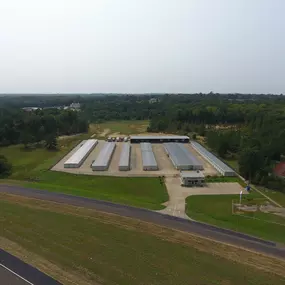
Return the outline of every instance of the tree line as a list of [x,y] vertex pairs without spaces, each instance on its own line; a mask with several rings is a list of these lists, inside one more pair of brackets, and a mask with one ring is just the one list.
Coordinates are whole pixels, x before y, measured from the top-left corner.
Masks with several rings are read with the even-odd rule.
[[20,109],[0,109],[0,146],[6,146],[14,144],[22,144],[26,147],[38,142],[45,141],[46,148],[51,149],[56,147],[56,137],[62,135],[68,135],[77,133],[88,132],[88,122],[80,116],[78,112],[54,109],[38,110],[31,112],[26,112]]

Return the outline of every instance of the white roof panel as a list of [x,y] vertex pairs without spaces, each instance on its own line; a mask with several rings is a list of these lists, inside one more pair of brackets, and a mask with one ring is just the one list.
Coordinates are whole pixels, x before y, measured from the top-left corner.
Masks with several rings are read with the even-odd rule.
[[198,143],[193,141],[191,141],[191,145],[199,151],[202,156],[203,156],[211,162],[215,164],[221,169],[226,172],[236,172],[227,165],[210,152],[208,150]]
[[152,149],[152,147],[150,143],[140,143],[141,150],[142,156],[142,162],[144,167],[157,167],[157,163],[153,152]]
[[129,143],[127,143],[123,144],[123,145],[120,157],[119,166],[124,166],[128,167],[130,164],[130,153],[131,147]]
[[180,174],[181,177],[184,178],[203,178],[205,177],[203,173],[199,171],[182,171]]
[[79,149],[63,164],[79,164],[81,161],[90,150],[92,148],[96,145],[98,141],[95,139],[90,139],[88,140],[83,142]]
[[182,140],[180,139],[186,140],[184,139],[189,139],[189,137],[187,136],[130,136],[130,138],[131,140],[136,139],[145,140],[152,139],[156,140],[154,139],[171,139],[176,140],[174,139],[178,139]]
[[92,164],[92,168],[93,166],[96,167],[96,166],[98,167],[102,166],[107,167],[109,163],[111,157],[116,146],[116,143],[114,142],[106,142],[103,147],[95,161]]
[[166,151],[169,155],[176,166],[198,166],[202,167],[202,163],[198,161],[194,155],[188,150],[187,150],[183,144],[179,143],[166,143],[162,144],[164,145]]

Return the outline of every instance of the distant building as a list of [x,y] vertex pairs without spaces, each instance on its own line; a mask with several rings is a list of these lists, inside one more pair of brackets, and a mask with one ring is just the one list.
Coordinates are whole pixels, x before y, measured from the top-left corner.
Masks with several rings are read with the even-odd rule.
[[157,103],[159,102],[159,99],[157,98],[151,98],[149,101],[150,104]]
[[70,107],[69,105],[70,109],[76,110],[80,110],[81,105],[79,104],[81,103],[72,103],[71,105],[70,103]]
[[41,108],[37,107],[25,107],[21,109],[25,110],[23,111],[30,112],[38,110],[41,110]]

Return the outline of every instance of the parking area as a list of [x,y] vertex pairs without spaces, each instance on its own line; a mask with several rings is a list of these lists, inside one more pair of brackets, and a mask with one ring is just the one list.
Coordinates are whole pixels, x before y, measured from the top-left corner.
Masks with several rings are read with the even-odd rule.
[[241,190],[244,189],[237,183],[209,183],[202,187],[182,187],[180,181],[180,177],[166,177],[165,182],[167,189],[169,197],[169,201],[165,203],[166,208],[160,212],[174,216],[180,217],[184,218],[189,219],[185,212],[185,200],[188,196],[197,195],[222,195],[235,194],[239,195]]
[[[118,167],[121,153],[124,142],[116,142],[116,148],[112,157],[110,165],[107,171],[93,171],[90,167],[92,163],[98,156],[105,142],[104,140],[98,140],[98,144],[83,163],[80,168],[64,168],[64,163],[71,155],[75,153],[82,143],[82,142],[77,146],[50,170],[60,171],[77,174],[100,175],[109,176],[148,177],[156,177],[161,176],[170,177],[179,176],[179,171],[174,168],[170,159],[166,154],[164,149],[163,144],[152,144],[153,151],[158,165],[159,170],[155,171],[144,171],[142,165],[142,158],[141,153],[140,144],[132,144],[131,152],[130,165],[130,171],[119,171]],[[207,162],[203,159],[199,157],[199,154],[188,144],[184,144],[203,164],[205,168],[204,175],[217,175],[217,173],[213,167]]]

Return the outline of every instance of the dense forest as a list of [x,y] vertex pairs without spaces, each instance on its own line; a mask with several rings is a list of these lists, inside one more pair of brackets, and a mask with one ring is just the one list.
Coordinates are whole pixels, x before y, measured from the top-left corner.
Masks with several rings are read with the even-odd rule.
[[[108,96],[97,94],[82,95],[78,94],[66,95],[16,96],[0,96],[0,122],[0,146],[19,143],[27,145],[31,142],[46,140],[48,146],[52,147],[55,136],[87,131],[89,122],[102,122],[112,120],[150,120],[148,131],[153,132],[166,132],[189,135],[194,139],[202,137],[207,146],[221,157],[225,159],[237,159],[240,173],[252,182],[270,187],[278,190],[285,191],[284,181],[274,176],[272,170],[275,164],[283,159],[285,152],[285,95],[275,95],[229,94],[225,95],[211,93],[202,94],[120,95],[109,94]],[[51,109],[55,107],[63,107],[74,102],[80,103],[80,112]],[[22,107],[39,107],[44,109],[31,112],[23,112]]]
[[60,135],[67,135],[84,132],[88,131],[88,122],[82,118],[79,113],[75,111],[52,109],[37,110],[32,112],[27,112],[21,109],[10,108],[4,109],[0,108],[0,146],[7,146],[13,144],[17,144],[21,143],[28,147],[35,143],[43,141],[48,149],[56,148],[56,137]]

